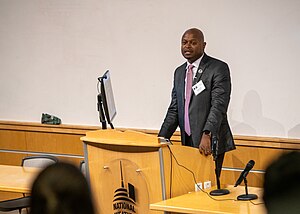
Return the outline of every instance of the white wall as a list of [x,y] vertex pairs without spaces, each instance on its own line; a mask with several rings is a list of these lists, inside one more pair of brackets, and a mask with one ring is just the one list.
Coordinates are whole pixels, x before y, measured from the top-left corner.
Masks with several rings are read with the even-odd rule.
[[206,53],[225,61],[230,65],[233,85],[232,97],[229,112],[229,118],[234,134],[260,136],[300,138],[299,90],[300,70],[299,56],[300,50],[300,1],[296,0],[283,1],[279,0],[226,0],[164,0],[44,0],[0,0],[0,120],[31,121],[40,121],[41,113],[46,112],[60,117],[65,124],[99,125],[98,114],[96,110],[97,78],[109,69],[111,74],[118,114],[114,122],[114,127],[126,127],[152,129],[159,129],[169,104],[174,69],[185,61],[180,52],[180,41],[182,33],[190,27],[197,27],[203,30],[207,43]]

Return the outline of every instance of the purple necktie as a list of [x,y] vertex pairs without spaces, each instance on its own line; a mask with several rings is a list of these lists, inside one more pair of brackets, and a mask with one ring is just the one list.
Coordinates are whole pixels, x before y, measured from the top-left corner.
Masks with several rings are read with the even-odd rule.
[[186,89],[185,87],[186,93],[185,102],[184,117],[184,121],[185,131],[188,136],[192,135],[191,134],[190,126],[189,115],[189,106],[191,95],[192,90],[193,72],[193,67],[194,67],[191,63],[188,67],[188,72],[186,74]]

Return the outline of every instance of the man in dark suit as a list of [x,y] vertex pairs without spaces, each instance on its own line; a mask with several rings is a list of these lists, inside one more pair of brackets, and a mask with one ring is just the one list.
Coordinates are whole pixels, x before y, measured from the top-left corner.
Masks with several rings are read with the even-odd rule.
[[[226,63],[206,55],[204,51],[206,45],[203,34],[199,29],[193,28],[188,30],[183,34],[181,44],[181,50],[182,54],[187,61],[175,70],[172,94],[172,99],[158,136],[169,139],[173,134],[178,126],[180,127],[182,145],[199,148],[201,154],[210,155],[212,151],[211,146],[212,136],[218,140],[217,147],[218,155],[222,155],[221,162],[223,162],[224,152],[235,149],[233,138],[227,119],[227,111],[229,103],[231,90],[231,81],[229,68]],[[193,73],[191,77],[188,77],[189,69]],[[188,78],[193,82],[188,83]],[[191,89],[188,85],[193,85]]]

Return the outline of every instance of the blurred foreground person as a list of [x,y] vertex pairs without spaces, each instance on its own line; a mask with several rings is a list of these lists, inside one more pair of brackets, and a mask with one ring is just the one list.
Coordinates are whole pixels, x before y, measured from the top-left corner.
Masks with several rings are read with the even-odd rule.
[[265,205],[269,214],[284,214],[282,213],[291,214],[300,214],[300,152],[294,151],[292,152],[286,153],[281,156],[267,167],[264,179],[264,193],[263,198],[265,202]]
[[91,192],[85,177],[77,167],[71,164],[61,162],[51,165],[43,170],[38,176],[34,182],[32,188],[32,196],[31,209],[30,213],[33,214],[95,214]]

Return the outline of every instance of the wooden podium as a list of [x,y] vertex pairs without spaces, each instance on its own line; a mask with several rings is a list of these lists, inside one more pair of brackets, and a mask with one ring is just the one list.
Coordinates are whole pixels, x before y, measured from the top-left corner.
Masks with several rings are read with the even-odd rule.
[[211,181],[213,186],[215,184],[214,163],[211,156],[204,157],[200,154],[198,149],[177,145],[172,145],[160,144],[157,137],[143,133],[131,131],[103,130],[95,131],[87,132],[86,136],[81,138],[84,144],[84,151],[87,170],[87,176],[89,180],[97,209],[97,213],[104,214],[109,214],[160,213],[164,213],[160,211],[153,211],[148,208],[150,204],[187,193],[195,190],[195,180],[198,182]]

